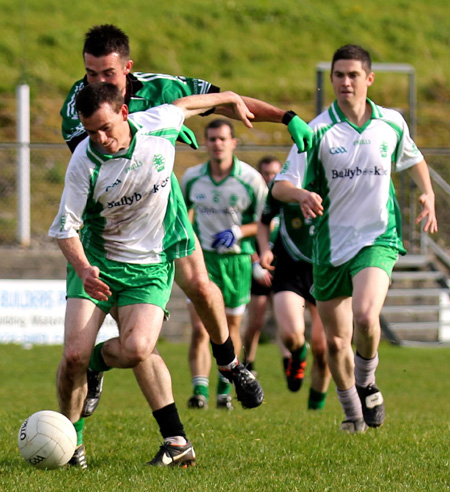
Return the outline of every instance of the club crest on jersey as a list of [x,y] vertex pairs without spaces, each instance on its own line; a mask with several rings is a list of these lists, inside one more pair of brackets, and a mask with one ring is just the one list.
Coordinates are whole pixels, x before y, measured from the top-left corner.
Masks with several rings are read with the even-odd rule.
[[229,198],[229,203],[231,207],[237,206],[236,205],[238,201],[238,196],[235,194],[231,194]]
[[154,156],[152,164],[158,172],[162,171],[165,167],[165,159],[163,155],[161,154],[156,154]]
[[291,225],[293,229],[297,229],[301,228],[302,224],[302,222],[301,218],[297,217],[295,218],[293,218],[291,222]]

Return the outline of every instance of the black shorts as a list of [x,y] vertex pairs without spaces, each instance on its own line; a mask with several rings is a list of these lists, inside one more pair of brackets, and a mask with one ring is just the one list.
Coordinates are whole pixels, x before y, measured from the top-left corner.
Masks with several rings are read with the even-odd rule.
[[281,248],[277,248],[277,261],[274,276],[272,283],[272,290],[273,294],[284,291],[291,291],[302,297],[308,302],[315,305],[316,303],[314,298],[310,292],[313,283],[312,264],[304,261],[294,261],[285,250],[280,252]]
[[258,282],[252,277],[251,288],[251,295],[254,296],[268,296],[270,295],[272,291],[272,287],[271,286],[267,287],[262,285]]

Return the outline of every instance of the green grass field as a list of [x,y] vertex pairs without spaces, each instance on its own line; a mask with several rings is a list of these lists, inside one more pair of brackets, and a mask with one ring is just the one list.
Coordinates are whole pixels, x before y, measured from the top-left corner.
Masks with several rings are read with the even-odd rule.
[[264,404],[256,410],[245,411],[236,404],[234,412],[225,413],[212,408],[206,412],[187,410],[186,402],[190,395],[190,377],[187,364],[187,345],[162,342],[159,347],[172,372],[175,396],[188,436],[194,443],[198,459],[197,466],[189,469],[156,469],[144,466],[145,461],[151,459],[159,447],[160,437],[155,423],[139,391],[130,371],[112,371],[106,376],[104,396],[95,416],[87,420],[84,434],[89,468],[85,471],[67,468],[50,471],[35,470],[21,458],[17,448],[17,433],[22,422],[29,414],[42,409],[57,409],[54,380],[61,347],[35,347],[29,350],[13,345],[0,346],[1,373],[0,438],[0,491],[38,491],[134,491],[303,491],[432,492],[450,490],[449,450],[450,380],[448,373],[450,348],[426,349],[393,347],[385,344],[380,349],[380,364],[377,380],[384,393],[387,410],[386,424],[380,429],[371,429],[364,435],[351,436],[338,433],[342,413],[332,385],[325,408],[322,412],[313,413],[305,410],[309,383],[297,394],[289,393],[285,386],[277,347],[270,344],[260,345],[257,362],[266,395]]

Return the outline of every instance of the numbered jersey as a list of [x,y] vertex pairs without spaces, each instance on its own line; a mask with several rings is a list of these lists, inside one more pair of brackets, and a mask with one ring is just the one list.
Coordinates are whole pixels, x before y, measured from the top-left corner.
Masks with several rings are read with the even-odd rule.
[[[211,247],[214,240],[214,234],[230,228],[234,225],[239,226],[257,221],[263,209],[267,187],[261,175],[254,168],[234,157],[232,172],[226,178],[219,182],[214,181],[210,174],[209,163],[200,164],[187,170],[181,181],[181,187],[188,209],[194,209],[194,229],[204,250],[209,251],[216,251]],[[254,238],[243,238],[226,252],[236,254],[251,254],[255,252]]]
[[[318,193],[323,199],[324,213],[316,220],[313,260],[318,264],[338,266],[353,258],[363,247],[374,244],[390,246],[404,253],[401,237],[401,218],[391,178],[391,172],[403,170],[420,162],[423,158],[410,136],[406,122],[397,111],[381,107],[368,100],[372,110],[372,117],[361,129],[351,123],[342,112],[336,102],[310,123],[315,133],[313,149],[306,154],[300,154],[293,148],[277,180],[288,180],[298,187],[302,186]],[[307,170],[304,174],[305,158]]]
[[163,105],[145,112],[135,113],[129,116],[129,124],[133,137],[129,148],[124,155],[104,155],[97,151],[89,139],[85,139],[78,146],[68,166],[65,185],[58,214],[50,228],[49,235],[59,239],[75,237],[81,228],[81,239],[86,250],[92,248],[109,259],[121,262],[144,264],[159,263],[167,260],[166,249],[173,247],[180,237],[193,231],[186,215],[180,216],[174,207],[174,197],[172,191],[172,175],[175,152],[175,142],[184,120],[184,112],[174,105]]

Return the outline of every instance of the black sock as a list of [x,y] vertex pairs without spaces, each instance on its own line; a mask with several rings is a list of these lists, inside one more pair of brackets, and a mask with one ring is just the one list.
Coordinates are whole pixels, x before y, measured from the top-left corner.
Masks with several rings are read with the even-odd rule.
[[186,434],[185,434],[183,425],[181,422],[175,403],[173,403],[153,412],[153,415],[156,420],[158,424],[163,438],[175,436],[183,436],[186,440]]
[[230,335],[227,340],[222,344],[216,344],[211,341],[212,351],[215,358],[217,362],[218,366],[226,366],[230,364],[236,357],[232,340],[231,340]]

